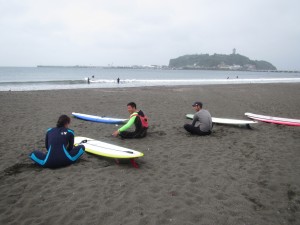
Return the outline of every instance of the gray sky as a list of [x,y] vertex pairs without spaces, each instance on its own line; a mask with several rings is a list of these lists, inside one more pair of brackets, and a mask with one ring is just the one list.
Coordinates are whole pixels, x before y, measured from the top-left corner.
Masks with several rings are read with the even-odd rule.
[[230,54],[235,47],[237,52],[252,59],[269,61],[279,69],[300,70],[300,0],[294,0],[132,0],[0,0],[0,66],[70,65],[85,65],[104,66],[111,64],[116,66],[127,65],[149,65],[153,64],[168,65],[169,59],[188,54],[215,53]]

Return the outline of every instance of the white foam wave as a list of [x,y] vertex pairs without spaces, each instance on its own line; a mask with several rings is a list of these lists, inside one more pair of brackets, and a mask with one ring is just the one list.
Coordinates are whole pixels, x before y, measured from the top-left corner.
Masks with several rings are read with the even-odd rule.
[[300,78],[257,78],[253,79],[173,79],[153,79],[149,80],[143,79],[127,79],[121,80],[119,85],[115,80],[109,79],[91,80],[89,85],[87,82],[66,82],[62,81],[56,82],[34,84],[34,85],[26,83],[18,83],[17,85],[12,83],[7,84],[3,83],[0,83],[0,91],[10,91],[8,90],[17,91],[44,90],[68,89],[89,88],[112,88],[133,87],[156,86],[191,85],[200,85],[223,84],[239,84],[262,83],[300,83]]
[[[128,79],[120,80],[121,85],[122,84],[126,83],[147,84],[183,84],[188,83],[192,84],[195,83],[199,84],[204,83],[208,84],[221,83],[225,83],[223,84],[230,83],[274,83],[289,82],[293,83],[294,82],[300,82],[300,78],[256,78],[254,79],[156,79],[146,80],[132,79]],[[117,81],[115,80],[101,79],[103,80],[90,80],[91,83],[117,83]]]

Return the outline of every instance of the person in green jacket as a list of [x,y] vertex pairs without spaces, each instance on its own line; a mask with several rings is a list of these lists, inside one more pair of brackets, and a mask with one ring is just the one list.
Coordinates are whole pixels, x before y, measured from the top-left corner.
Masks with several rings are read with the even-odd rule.
[[[127,123],[123,126],[114,132],[112,135],[116,137],[119,136],[123,138],[142,138],[146,136],[147,135],[148,123],[148,119],[142,111],[142,110],[137,111],[135,102],[131,102],[127,104],[127,109],[130,115],[130,117]],[[127,130],[134,124],[135,126],[135,131],[131,132]]]

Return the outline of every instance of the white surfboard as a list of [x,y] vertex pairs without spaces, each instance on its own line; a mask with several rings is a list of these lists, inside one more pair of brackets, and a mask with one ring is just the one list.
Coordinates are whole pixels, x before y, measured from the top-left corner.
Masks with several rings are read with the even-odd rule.
[[[215,123],[220,124],[237,125],[248,125],[257,123],[257,121],[247,120],[232,119],[226,118],[220,118],[212,117],[212,122]],[[189,119],[193,119],[194,115],[195,114],[188,114],[185,116]]]
[[107,157],[119,159],[125,159],[125,158],[129,159],[141,157],[144,155],[143,153],[130,149],[107,143],[92,139],[91,138],[83,137],[76,136],[74,142],[75,145],[82,144],[85,146],[85,151],[94,154]]

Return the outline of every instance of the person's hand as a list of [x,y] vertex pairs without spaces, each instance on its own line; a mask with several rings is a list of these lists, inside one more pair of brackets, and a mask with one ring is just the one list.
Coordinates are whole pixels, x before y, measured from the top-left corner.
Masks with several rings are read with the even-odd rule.
[[119,135],[119,131],[117,131],[119,130],[115,131],[112,135],[115,137],[117,137]]

